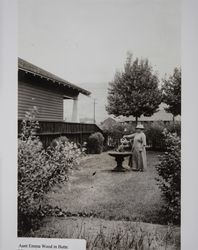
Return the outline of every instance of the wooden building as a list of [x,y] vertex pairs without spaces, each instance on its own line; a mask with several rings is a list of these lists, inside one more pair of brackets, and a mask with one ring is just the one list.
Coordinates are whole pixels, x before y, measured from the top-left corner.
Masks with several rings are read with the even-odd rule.
[[[102,130],[94,124],[87,124],[77,123],[78,99],[79,93],[88,96],[92,93],[86,90],[68,82],[55,75],[32,64],[20,58],[18,60],[18,116],[19,132],[20,134],[21,122],[25,117],[26,112],[30,110],[36,105],[38,112],[36,119],[39,121],[40,130],[39,128],[38,133],[45,146],[49,145],[52,140],[53,139],[62,135],[66,136],[70,139],[76,142],[82,143],[87,140],[89,135]],[[72,99],[73,101],[72,122],[63,122],[63,108],[64,100],[68,99]]]

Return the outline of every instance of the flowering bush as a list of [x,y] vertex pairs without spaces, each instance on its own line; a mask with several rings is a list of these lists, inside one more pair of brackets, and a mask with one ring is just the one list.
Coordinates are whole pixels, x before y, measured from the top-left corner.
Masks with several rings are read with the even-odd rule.
[[[36,221],[43,217],[46,213],[46,206],[47,206],[45,198],[46,193],[55,185],[68,180],[69,170],[78,165],[81,154],[81,150],[73,143],[66,140],[65,141],[57,139],[55,144],[45,150],[42,145],[38,137],[34,135],[35,128],[38,128],[38,123],[32,119],[24,120],[22,126],[22,132],[18,140],[18,222],[19,234],[26,231],[36,224]],[[31,114],[27,115],[31,117]]]
[[88,146],[88,151],[89,153],[93,153],[100,154],[102,152],[103,148],[104,139],[103,135],[99,132],[97,132],[89,136],[88,141],[87,148]]
[[166,215],[166,219],[170,222],[176,223],[180,223],[180,193],[181,189],[180,185],[181,179],[181,142],[180,137],[177,136],[176,133],[171,134],[171,133],[164,131],[165,139],[166,151],[160,158],[160,162],[158,166],[156,167],[160,178],[158,179],[157,180],[159,186],[162,192],[166,202],[165,211]]

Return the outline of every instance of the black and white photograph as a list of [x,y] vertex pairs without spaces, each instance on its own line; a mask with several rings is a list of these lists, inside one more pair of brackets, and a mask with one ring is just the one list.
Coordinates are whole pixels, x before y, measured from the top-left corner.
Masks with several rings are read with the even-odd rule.
[[17,120],[18,124],[17,143],[17,237],[76,239],[86,239],[86,250],[181,250],[181,125],[182,121],[181,108],[181,84],[182,80],[181,55],[181,0],[18,0],[17,5],[18,9],[17,94]]

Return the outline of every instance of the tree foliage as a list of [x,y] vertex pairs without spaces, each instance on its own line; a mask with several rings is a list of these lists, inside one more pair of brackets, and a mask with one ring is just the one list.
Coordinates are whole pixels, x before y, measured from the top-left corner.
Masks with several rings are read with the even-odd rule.
[[163,89],[162,87],[163,93],[163,100],[168,106],[169,107],[165,110],[173,114],[173,116],[181,115],[181,69],[179,68],[175,68],[172,76],[171,76],[167,79],[168,80],[164,79]]
[[124,72],[116,72],[115,76],[113,81],[109,83],[108,96],[108,104],[106,107],[107,112],[116,116],[124,115],[125,116],[129,116],[131,115],[138,118],[142,115],[146,116],[150,116],[157,111],[158,107],[161,102],[161,92],[158,86],[159,81],[157,75],[153,73],[152,68],[147,59],[137,59],[133,60],[132,56],[129,52],[124,69]]

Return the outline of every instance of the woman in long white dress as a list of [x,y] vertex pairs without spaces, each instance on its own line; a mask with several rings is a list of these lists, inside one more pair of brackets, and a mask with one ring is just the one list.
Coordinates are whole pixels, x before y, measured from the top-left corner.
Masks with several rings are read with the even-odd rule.
[[133,134],[129,135],[125,135],[124,138],[133,139],[132,151],[132,155],[130,160],[129,163],[130,167],[135,171],[143,171],[147,168],[146,149],[146,137],[143,131],[144,129],[143,125],[141,124],[140,124],[136,126],[136,132]]

